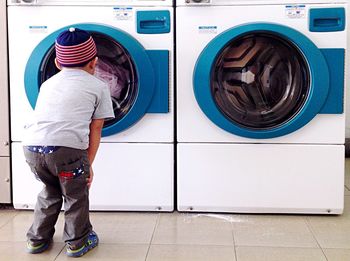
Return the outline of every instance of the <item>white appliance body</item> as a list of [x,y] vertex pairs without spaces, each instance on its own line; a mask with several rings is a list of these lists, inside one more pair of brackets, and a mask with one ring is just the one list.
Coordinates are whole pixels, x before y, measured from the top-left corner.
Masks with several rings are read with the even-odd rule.
[[9,121],[9,117],[8,76],[8,64],[7,41],[7,30],[6,23],[7,19],[6,8],[6,4],[1,2],[0,7],[0,33],[1,37],[0,44],[0,50],[2,50],[0,57],[0,116],[2,120],[2,124],[0,130],[0,169],[2,170],[0,174],[0,203],[11,203],[11,187],[10,164],[10,152]]
[[[36,196],[41,188],[40,182],[35,182],[24,159],[21,143],[23,127],[33,109],[25,90],[24,77],[28,60],[42,59],[42,57],[33,57],[33,50],[51,35],[68,26],[78,24],[88,25],[84,29],[89,30],[89,26],[107,27],[113,31],[115,29],[127,36],[131,43],[135,42],[145,50],[160,50],[168,52],[168,72],[166,76],[167,86],[167,101],[168,111],[164,113],[146,113],[135,122],[114,133],[109,132],[102,139],[100,147],[93,166],[95,175],[90,195],[90,209],[99,210],[173,211],[174,137],[173,112],[173,24],[170,18],[169,33],[139,33],[137,26],[138,13],[166,12],[172,18],[173,14],[172,1],[132,1],[125,5],[125,1],[66,1],[35,1],[31,4],[15,3],[8,3],[10,62],[10,86],[13,182],[13,199],[15,208],[33,208],[36,200]],[[137,64],[141,69],[144,64]]]
[[[202,91],[207,92],[212,85],[205,82],[218,74],[213,66],[223,54],[219,52],[215,53],[215,46],[222,46],[222,50],[228,46],[222,39],[230,40],[230,33],[238,38],[242,36],[237,31],[248,33],[266,32],[275,36],[274,29],[279,30],[275,35],[282,35],[289,30],[312,45],[314,49],[337,49],[343,56],[346,45],[346,28],[337,31],[321,32],[311,31],[309,27],[310,9],[337,9],[344,13],[347,7],[345,2],[328,4],[329,1],[306,1],[295,3],[291,1],[232,1],[208,0],[198,4],[193,1],[178,1],[176,21],[177,73],[177,137],[178,141],[177,158],[177,182],[178,210],[183,211],[248,212],[257,213],[320,213],[340,214],[343,210],[344,161],[345,119],[343,104],[344,86],[343,72],[340,72],[340,98],[334,104],[340,105],[340,110],[336,113],[329,112],[317,113],[293,130],[276,133],[284,127],[274,129],[256,130],[247,129],[227,122],[227,118],[221,116],[217,109],[218,105],[212,106],[210,98],[204,101]],[[316,69],[310,69],[313,65],[306,50],[294,43],[301,52],[312,74],[316,75],[309,82],[316,91],[321,88],[316,82],[321,73]],[[247,83],[253,79],[245,74]],[[284,125],[293,125],[293,119]],[[249,27],[258,29],[249,32]],[[211,111],[207,110],[206,105],[211,106]],[[326,67],[333,68],[329,63]],[[221,117],[217,122],[215,117]],[[315,56],[324,56],[319,53]]]

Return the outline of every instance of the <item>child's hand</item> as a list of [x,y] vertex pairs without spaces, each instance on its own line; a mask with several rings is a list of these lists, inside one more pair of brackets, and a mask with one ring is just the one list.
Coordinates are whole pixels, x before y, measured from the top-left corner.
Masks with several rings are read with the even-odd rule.
[[90,175],[87,179],[87,185],[89,189],[90,189],[92,181],[93,181],[93,177],[94,175],[92,167],[90,167]]

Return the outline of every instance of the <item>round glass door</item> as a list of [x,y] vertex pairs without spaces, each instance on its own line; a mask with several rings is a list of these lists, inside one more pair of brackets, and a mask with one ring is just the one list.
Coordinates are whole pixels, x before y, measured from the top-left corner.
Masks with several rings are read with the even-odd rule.
[[[93,32],[91,34],[96,44],[98,60],[95,71],[95,76],[106,83],[109,87],[115,116],[115,118],[110,120],[105,120],[104,127],[110,126],[114,124],[124,117],[127,114],[134,103],[138,92],[138,81],[134,63],[128,51],[119,43],[105,34]],[[56,56],[54,46],[52,46],[42,61],[42,67],[40,71],[41,76],[39,86],[45,81],[60,71],[55,66],[54,60]]]
[[28,100],[34,109],[41,84],[59,71],[54,64],[55,54],[54,43],[56,38],[62,31],[72,27],[76,27],[90,32],[96,43],[97,49],[98,62],[96,67],[95,76],[107,83],[110,89],[115,116],[113,120],[106,120],[103,128],[102,135],[107,136],[120,132],[130,127],[143,117],[153,97],[155,86],[155,78],[153,67],[149,57],[143,46],[139,44],[137,40],[128,34],[116,28],[105,25],[93,24],[77,24],[64,27],[54,32],[41,41],[36,47],[29,58],[26,66],[24,78],[25,84],[25,89]]
[[231,121],[245,128],[261,130],[265,129],[274,128],[286,123],[296,115],[304,105],[310,91],[310,82],[308,65],[304,57],[296,46],[275,35],[264,33],[252,33],[240,37],[231,41],[222,51],[215,61],[213,66],[211,78],[211,92],[216,105],[225,116]]
[[326,100],[329,88],[329,73],[327,63],[322,53],[313,42],[301,33],[283,25],[264,23],[253,23],[234,27],[220,34],[211,40],[203,50],[199,56],[194,70],[193,79],[194,94],[198,104],[206,116],[219,127],[233,134],[244,137],[262,139],[279,137],[291,133],[304,126],[318,114]]

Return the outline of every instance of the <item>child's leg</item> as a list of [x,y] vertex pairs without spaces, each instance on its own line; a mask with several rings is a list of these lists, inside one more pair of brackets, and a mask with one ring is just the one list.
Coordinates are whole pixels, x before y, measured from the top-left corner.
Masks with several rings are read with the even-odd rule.
[[65,201],[64,205],[65,211],[65,224],[63,237],[65,241],[73,248],[79,248],[84,245],[90,232],[92,231],[92,226],[90,222],[89,215],[89,192],[86,180],[86,175],[78,178],[72,182],[70,181],[66,181],[62,182],[62,189],[65,196]]
[[54,227],[56,223],[61,209],[62,203],[62,196],[60,190],[49,185],[45,185],[43,189],[39,194],[37,200],[34,213],[34,221],[27,234],[28,240],[33,244],[39,244],[51,240],[53,236],[55,231]]
[[62,205],[62,195],[60,185],[58,178],[52,175],[46,166],[45,161],[45,155],[43,154],[32,152],[24,148],[25,157],[32,170],[38,179],[40,179],[44,184],[43,190],[39,193],[34,213],[34,221],[27,234],[28,241],[35,246],[44,243],[49,242],[52,238],[55,232],[54,228]]
[[75,249],[83,246],[86,242],[89,235],[92,230],[92,227],[89,218],[89,190],[87,186],[87,179],[89,175],[89,170],[90,166],[87,155],[87,151],[63,147],[61,147],[54,155],[56,164],[57,173],[61,185],[62,193],[64,197],[65,223],[63,238],[65,242]]

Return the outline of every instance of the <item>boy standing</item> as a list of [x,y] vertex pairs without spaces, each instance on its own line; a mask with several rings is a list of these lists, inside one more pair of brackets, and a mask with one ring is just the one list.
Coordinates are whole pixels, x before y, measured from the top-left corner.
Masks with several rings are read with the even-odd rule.
[[26,137],[23,142],[25,158],[35,176],[45,184],[38,197],[34,213],[34,221],[27,234],[27,252],[32,253],[41,253],[47,249],[55,232],[54,228],[64,200],[65,220],[63,238],[67,245],[67,255],[75,257],[84,255],[88,251],[98,245],[98,238],[92,227],[89,218],[89,190],[93,177],[92,164],[99,146],[104,119],[114,117],[109,90],[106,84],[93,76],[97,60],[97,52],[95,42],[88,32],[75,28],[71,28],[59,34],[55,43],[56,55],[55,64],[61,71],[42,84],[31,123],[26,126]]

